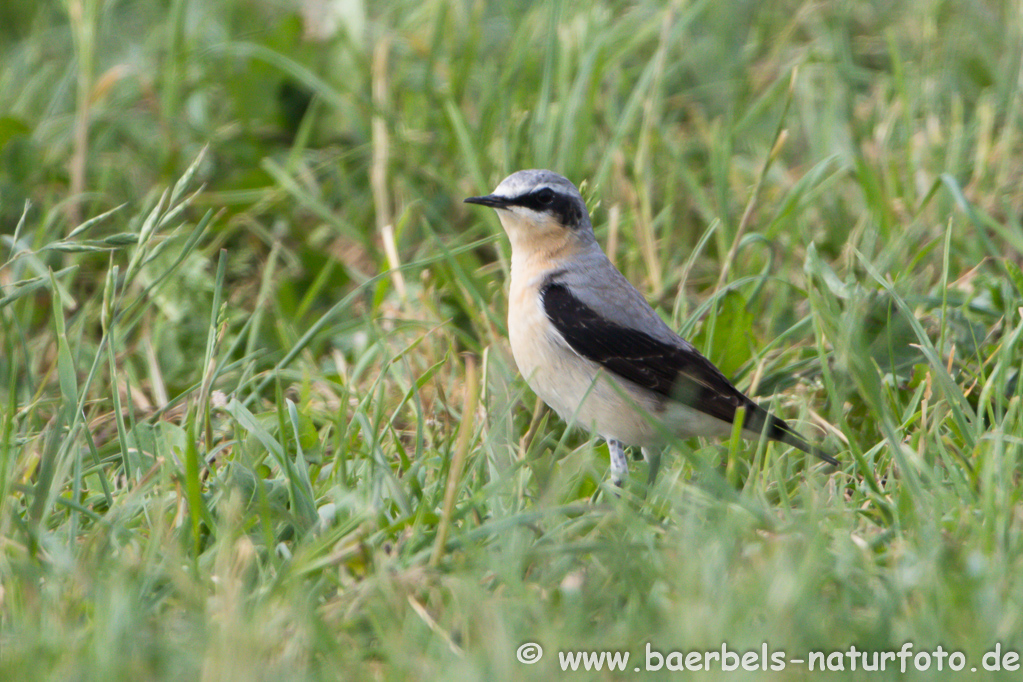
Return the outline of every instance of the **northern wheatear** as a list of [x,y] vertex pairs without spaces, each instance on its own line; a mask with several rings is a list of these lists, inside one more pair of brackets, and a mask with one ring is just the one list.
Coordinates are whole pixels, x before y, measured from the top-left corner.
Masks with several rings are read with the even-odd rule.
[[729,435],[738,408],[745,408],[743,436],[757,439],[762,433],[837,466],[837,460],[805,442],[786,422],[770,414],[738,390],[695,347],[672,331],[607,257],[596,240],[584,201],[576,187],[568,179],[548,170],[522,170],[504,179],[491,195],[469,198],[464,201],[495,208],[510,240],[512,252],[508,323],[512,352],[518,368],[534,392],[565,420],[601,435],[609,444],[612,480],[620,486],[629,471],[624,445],[640,446],[651,465],[652,482],[667,431],[680,437]]

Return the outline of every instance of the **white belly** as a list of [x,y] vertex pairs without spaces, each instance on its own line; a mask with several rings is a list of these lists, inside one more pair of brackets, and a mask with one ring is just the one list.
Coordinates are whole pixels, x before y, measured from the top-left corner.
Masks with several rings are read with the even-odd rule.
[[717,436],[728,435],[730,427],[726,423],[673,401],[665,401],[627,381],[617,377],[575,353],[556,332],[542,311],[538,296],[513,296],[510,303],[509,332],[513,355],[520,371],[533,391],[565,420],[608,439],[617,440],[627,445],[650,447],[662,445],[665,439],[665,430],[681,437],[700,435]]

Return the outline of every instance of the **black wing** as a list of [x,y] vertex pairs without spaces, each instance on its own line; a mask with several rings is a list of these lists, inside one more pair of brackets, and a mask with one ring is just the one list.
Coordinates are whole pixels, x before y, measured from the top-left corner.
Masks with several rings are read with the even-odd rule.
[[541,292],[545,314],[573,350],[617,375],[665,398],[679,402],[728,423],[733,423],[737,408],[746,407],[744,428],[758,432],[763,431],[766,423],[768,437],[784,442],[836,465],[838,461],[808,444],[782,420],[770,414],[735,388],[711,362],[695,350],[665,343],[643,332],[616,324],[605,319],[575,297],[563,284],[552,282],[544,287]]

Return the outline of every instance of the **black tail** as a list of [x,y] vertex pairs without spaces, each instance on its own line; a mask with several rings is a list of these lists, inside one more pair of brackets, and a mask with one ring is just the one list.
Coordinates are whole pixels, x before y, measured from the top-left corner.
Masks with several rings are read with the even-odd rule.
[[814,456],[834,466],[839,466],[839,462],[836,458],[817,447],[810,444],[790,426],[783,420],[766,412],[763,408],[750,401],[751,405],[747,406],[746,429],[757,432],[763,431],[766,425],[767,436],[774,440],[785,443]]

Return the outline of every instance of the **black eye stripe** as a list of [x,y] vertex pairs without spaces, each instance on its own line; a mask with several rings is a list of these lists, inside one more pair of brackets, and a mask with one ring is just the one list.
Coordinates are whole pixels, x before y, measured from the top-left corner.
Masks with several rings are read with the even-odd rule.
[[509,204],[525,207],[540,213],[547,213],[557,218],[560,223],[574,229],[580,226],[583,220],[583,213],[579,202],[572,197],[552,190],[548,188],[542,188],[511,200]]

